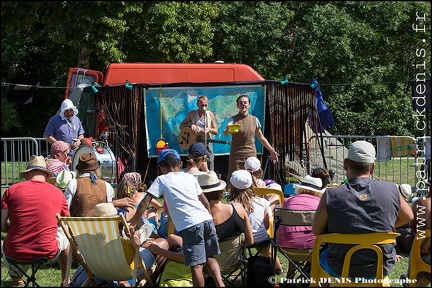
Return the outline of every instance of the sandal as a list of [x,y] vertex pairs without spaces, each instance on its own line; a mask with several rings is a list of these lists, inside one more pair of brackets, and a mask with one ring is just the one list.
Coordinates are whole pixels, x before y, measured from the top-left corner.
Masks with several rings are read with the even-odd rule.
[[22,278],[18,276],[14,276],[10,275],[11,278],[13,282],[13,286],[19,286],[24,284],[24,282]]

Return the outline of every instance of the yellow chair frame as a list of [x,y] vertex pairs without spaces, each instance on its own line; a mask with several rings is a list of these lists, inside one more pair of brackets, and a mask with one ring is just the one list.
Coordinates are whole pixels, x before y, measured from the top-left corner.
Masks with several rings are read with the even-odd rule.
[[[311,280],[310,287],[319,287],[319,279],[323,278],[331,281],[333,287],[341,286],[346,287],[350,286],[355,287],[361,286],[366,287],[378,287],[376,286],[390,287],[390,282],[388,276],[384,277],[383,266],[383,256],[382,251],[378,244],[391,244],[396,242],[396,237],[400,235],[399,233],[389,232],[388,233],[374,232],[375,233],[357,234],[341,234],[337,233],[323,234],[316,237],[314,244],[314,250],[312,257]],[[353,253],[362,249],[370,249],[376,252],[377,256],[377,268],[375,277],[376,281],[369,281],[364,283],[354,282],[349,282],[348,279],[350,264]],[[337,278],[330,275],[322,268],[319,261],[320,255],[320,248],[323,243],[342,244],[350,244],[354,245],[345,255],[341,277]]]
[[408,283],[409,287],[414,287],[416,284],[417,274],[420,272],[431,272],[431,265],[427,263],[422,260],[420,247],[423,240],[431,237],[431,228],[423,231],[417,231],[413,243],[410,254],[409,265],[409,278],[410,282]]
[[[282,206],[284,202],[284,195],[282,191],[277,189],[271,188],[257,187],[253,187],[253,191],[256,195],[263,196],[275,195],[279,197],[279,205]],[[275,237],[274,236],[274,215],[272,214],[269,218],[269,229],[268,227],[267,232],[271,238]]]

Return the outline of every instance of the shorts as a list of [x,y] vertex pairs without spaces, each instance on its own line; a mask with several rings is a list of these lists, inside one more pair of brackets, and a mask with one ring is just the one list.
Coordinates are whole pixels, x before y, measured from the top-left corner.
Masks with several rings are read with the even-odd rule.
[[[57,231],[56,239],[58,244],[58,250],[56,256],[55,256],[47,261],[44,265],[49,265],[56,262],[57,261],[59,256],[62,251],[68,248],[69,244],[69,242],[62,228],[58,226]],[[6,257],[4,257],[4,263],[7,268],[8,268],[9,272],[10,275],[16,277],[23,277],[22,273],[14,269],[14,267],[9,264],[6,259]],[[27,272],[31,267],[31,265],[20,265],[20,266],[23,270]]]
[[[140,247],[139,250],[141,256],[144,262],[147,271],[150,271],[155,262],[155,256],[153,253],[146,249],[142,247]],[[144,273],[140,268],[138,271],[138,275],[140,276],[144,275]]]
[[208,258],[214,255],[220,254],[218,239],[215,227],[212,220],[208,220],[178,232],[182,238],[183,242],[182,252],[183,251],[186,266],[194,266],[206,263],[207,259]]

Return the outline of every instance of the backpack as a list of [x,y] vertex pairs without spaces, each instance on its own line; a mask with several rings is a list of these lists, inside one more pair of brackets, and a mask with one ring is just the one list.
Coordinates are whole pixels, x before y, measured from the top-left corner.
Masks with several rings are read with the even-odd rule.
[[247,280],[246,287],[273,287],[273,284],[269,282],[269,277],[273,276],[271,263],[270,258],[257,255],[258,256],[252,256],[247,259]]

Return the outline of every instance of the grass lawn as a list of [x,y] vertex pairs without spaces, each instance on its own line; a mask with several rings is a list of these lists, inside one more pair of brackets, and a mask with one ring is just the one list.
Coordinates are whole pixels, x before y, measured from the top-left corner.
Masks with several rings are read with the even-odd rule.
[[[37,283],[43,287],[58,287],[61,280],[61,275],[58,264],[54,264],[54,265],[50,267],[44,268],[38,271],[37,276]],[[400,274],[407,273],[408,265],[408,254],[400,254],[404,257],[401,262],[396,263],[390,275],[391,283],[391,287],[402,287],[399,281]],[[1,287],[13,287],[12,282],[7,272],[8,272],[2,261],[1,268]],[[284,269],[286,272],[287,268],[288,262],[283,256],[279,255],[279,258],[284,265]],[[74,261],[72,268],[71,277],[77,268],[78,265]],[[282,275],[276,277],[276,283],[280,283]],[[307,285],[293,284],[289,286],[305,286]],[[2,234],[2,240],[4,237]]]

